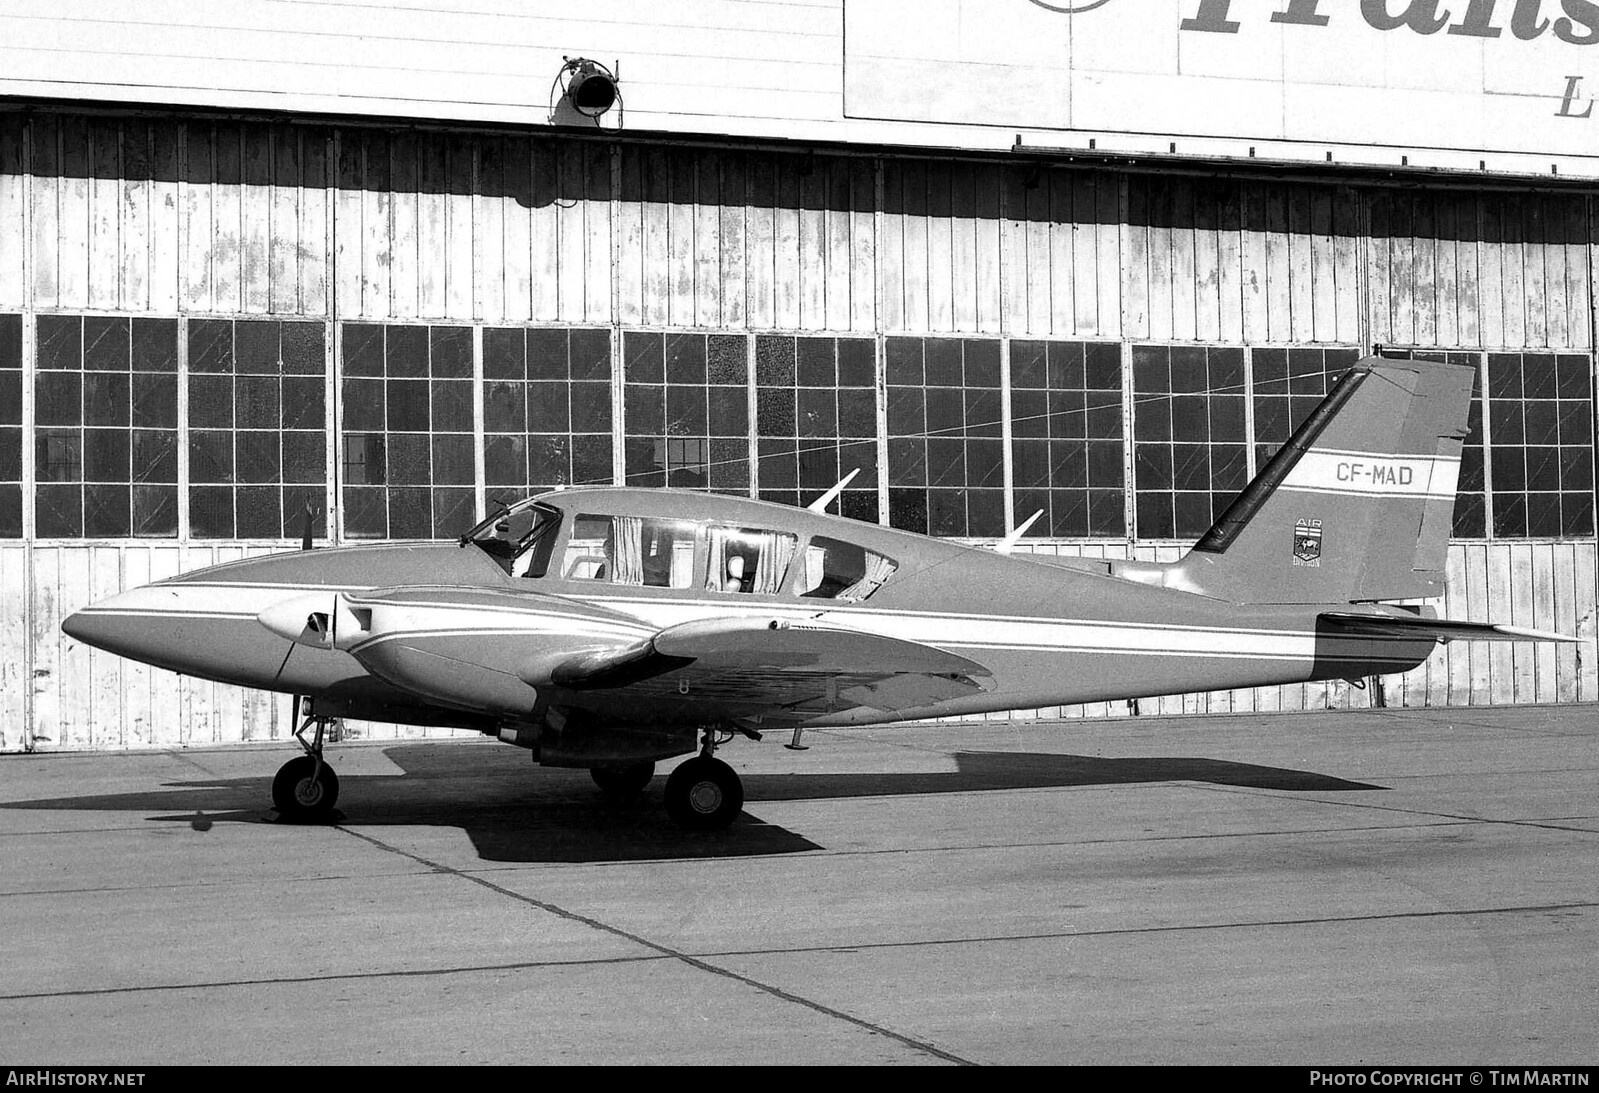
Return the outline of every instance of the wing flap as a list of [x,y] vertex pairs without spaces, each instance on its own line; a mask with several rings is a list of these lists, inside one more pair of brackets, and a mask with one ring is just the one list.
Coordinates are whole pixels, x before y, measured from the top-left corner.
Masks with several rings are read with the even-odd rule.
[[1553,632],[1509,625],[1431,618],[1415,615],[1368,614],[1349,612],[1322,612],[1318,619],[1347,634],[1372,637],[1429,638],[1447,643],[1456,640],[1530,640],[1575,643],[1582,639]]

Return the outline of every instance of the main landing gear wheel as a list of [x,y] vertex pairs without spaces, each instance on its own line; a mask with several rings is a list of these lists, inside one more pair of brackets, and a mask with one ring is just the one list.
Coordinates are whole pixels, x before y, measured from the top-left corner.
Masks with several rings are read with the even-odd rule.
[[593,781],[606,796],[618,801],[626,802],[637,798],[649,784],[655,774],[655,763],[650,761],[631,765],[592,767],[590,773]]
[[735,771],[724,762],[708,755],[701,755],[684,762],[672,772],[665,786],[665,804],[668,815],[679,826],[692,830],[719,830],[727,827],[741,814],[744,798],[742,783]]
[[275,777],[272,788],[273,805],[283,820],[291,822],[322,822],[331,818],[339,790],[336,772],[318,756],[302,755],[284,764]]

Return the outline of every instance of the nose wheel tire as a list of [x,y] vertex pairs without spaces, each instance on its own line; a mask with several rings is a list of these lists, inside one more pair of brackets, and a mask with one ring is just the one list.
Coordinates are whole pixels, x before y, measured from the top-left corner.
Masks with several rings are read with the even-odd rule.
[[691,830],[720,830],[729,826],[742,812],[744,793],[741,781],[735,771],[725,763],[712,757],[700,756],[685,761],[671,773],[665,788],[665,804],[669,817],[681,827]]
[[652,779],[655,771],[655,765],[653,761],[621,766],[603,766],[590,768],[591,778],[603,793],[614,800],[625,802],[635,799],[643,792]]
[[274,779],[272,789],[273,805],[283,820],[294,822],[323,822],[331,818],[339,791],[338,778],[332,767],[310,755],[304,755],[291,760],[281,767]]

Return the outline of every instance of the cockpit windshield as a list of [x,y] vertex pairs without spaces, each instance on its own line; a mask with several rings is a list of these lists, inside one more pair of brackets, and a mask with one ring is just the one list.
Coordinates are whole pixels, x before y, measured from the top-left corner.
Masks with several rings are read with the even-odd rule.
[[461,546],[474,545],[496,560],[509,575],[520,577],[542,577],[546,572],[561,522],[561,514],[556,510],[532,501],[524,501],[512,506],[505,507],[467,532],[460,540]]

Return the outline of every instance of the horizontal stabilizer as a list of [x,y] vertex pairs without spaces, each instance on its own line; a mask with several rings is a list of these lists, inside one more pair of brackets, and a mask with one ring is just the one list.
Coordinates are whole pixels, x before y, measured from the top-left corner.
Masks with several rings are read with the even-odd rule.
[[1553,632],[1508,625],[1430,618],[1414,615],[1369,614],[1348,612],[1322,612],[1318,619],[1347,634],[1372,637],[1429,638],[1447,643],[1456,640],[1531,640],[1576,643],[1581,639]]

